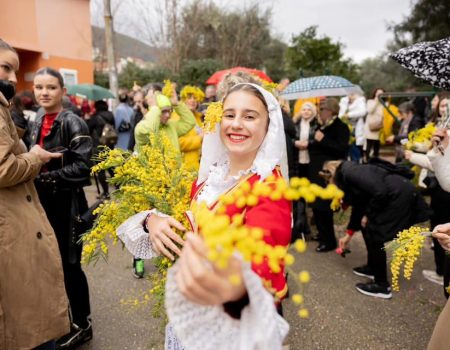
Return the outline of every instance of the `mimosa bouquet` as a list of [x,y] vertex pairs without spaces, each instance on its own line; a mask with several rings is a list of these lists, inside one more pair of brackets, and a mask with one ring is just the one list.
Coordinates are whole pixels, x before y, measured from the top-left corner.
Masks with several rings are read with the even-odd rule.
[[434,123],[428,123],[425,127],[409,133],[408,136],[408,140],[405,146],[406,149],[421,153],[426,153],[432,146],[431,138],[433,134],[436,130]]
[[[262,182],[256,182],[252,185],[245,181],[239,184],[235,191],[221,197],[217,209],[212,211],[202,204],[192,206],[193,217],[190,221],[186,214],[190,208],[190,196],[191,186],[197,175],[184,167],[180,156],[174,150],[166,136],[162,134],[153,134],[150,138],[150,145],[143,147],[137,156],[119,149],[102,151],[99,156],[99,163],[93,168],[93,172],[115,166],[115,175],[109,182],[120,187],[112,196],[111,200],[107,201],[97,209],[98,217],[93,229],[83,236],[84,247],[82,256],[85,263],[102,257],[106,259],[108,252],[107,242],[118,240],[116,230],[125,221],[136,214],[152,208],[173,217],[189,229],[197,227],[196,231],[202,235],[208,248],[208,259],[219,268],[226,268],[229,258],[234,254],[239,254],[244,261],[259,264],[264,261],[274,273],[280,272],[283,265],[293,265],[294,259],[284,246],[273,246],[265,242],[263,229],[245,226],[244,215],[236,215],[231,218],[225,213],[227,206],[233,204],[240,208],[256,206],[263,197],[275,201],[283,199],[296,200],[303,198],[308,202],[313,202],[317,198],[339,201],[343,196],[343,192],[333,185],[323,188],[304,179],[293,178],[288,184],[284,179],[270,176]],[[168,268],[174,263],[165,257],[156,257],[154,261],[158,272],[152,276],[153,286],[149,294],[144,295],[143,302],[149,301],[153,295],[157,312],[161,309],[164,299],[164,289]],[[309,272],[303,271],[297,275],[301,287],[309,281]],[[295,243],[297,251],[302,252],[307,248],[302,240]],[[303,304],[303,295],[295,294],[292,301],[297,304]],[[302,307],[299,311],[300,317],[307,317],[308,311]],[[230,283],[241,283],[236,276],[230,276]],[[136,300],[127,303],[136,304],[141,303]],[[184,232],[176,232],[183,237]]]

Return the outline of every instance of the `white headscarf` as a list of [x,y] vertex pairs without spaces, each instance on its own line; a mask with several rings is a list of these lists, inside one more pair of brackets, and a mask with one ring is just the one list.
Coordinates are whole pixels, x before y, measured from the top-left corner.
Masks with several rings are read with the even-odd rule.
[[[265,100],[268,107],[269,117],[269,125],[267,133],[258,151],[251,168],[260,176],[262,181],[272,174],[274,168],[278,165],[281,167],[281,172],[283,177],[288,181],[288,168],[287,161],[286,142],[283,119],[279,103],[273,95],[260,86],[252,83],[242,83],[235,85],[251,85],[261,92]],[[201,160],[197,183],[203,183],[208,177],[211,167],[216,164],[221,164],[228,160],[228,156],[227,151],[220,137],[220,123],[217,123],[215,132],[206,134],[203,139]]]

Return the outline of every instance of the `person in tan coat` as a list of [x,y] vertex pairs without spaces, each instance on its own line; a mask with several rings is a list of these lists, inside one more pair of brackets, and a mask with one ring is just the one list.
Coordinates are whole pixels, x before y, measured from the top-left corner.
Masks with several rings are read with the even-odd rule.
[[40,203],[32,180],[37,176],[42,165],[62,155],[48,152],[36,145],[28,152],[20,142],[8,109],[9,103],[15,93],[16,75],[19,65],[18,55],[12,47],[0,38],[0,268],[0,349],[5,350],[46,349],[55,349],[53,340],[67,333],[69,329],[68,303],[66,294],[61,260],[55,234]]

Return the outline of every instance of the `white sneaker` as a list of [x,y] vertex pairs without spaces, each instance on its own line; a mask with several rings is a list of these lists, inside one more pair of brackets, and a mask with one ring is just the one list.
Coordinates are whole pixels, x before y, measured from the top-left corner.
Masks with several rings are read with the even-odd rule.
[[422,273],[424,277],[425,278],[430,281],[439,285],[442,286],[444,285],[443,276],[438,275],[435,271],[431,270],[423,270]]

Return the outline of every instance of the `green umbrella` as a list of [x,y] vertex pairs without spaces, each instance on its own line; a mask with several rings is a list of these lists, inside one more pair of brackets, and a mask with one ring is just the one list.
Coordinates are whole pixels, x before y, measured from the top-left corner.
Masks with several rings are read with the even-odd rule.
[[106,99],[111,98],[115,98],[114,94],[109,90],[100,86],[93,84],[77,84],[73,85],[67,86],[67,95],[78,95],[94,101]]

